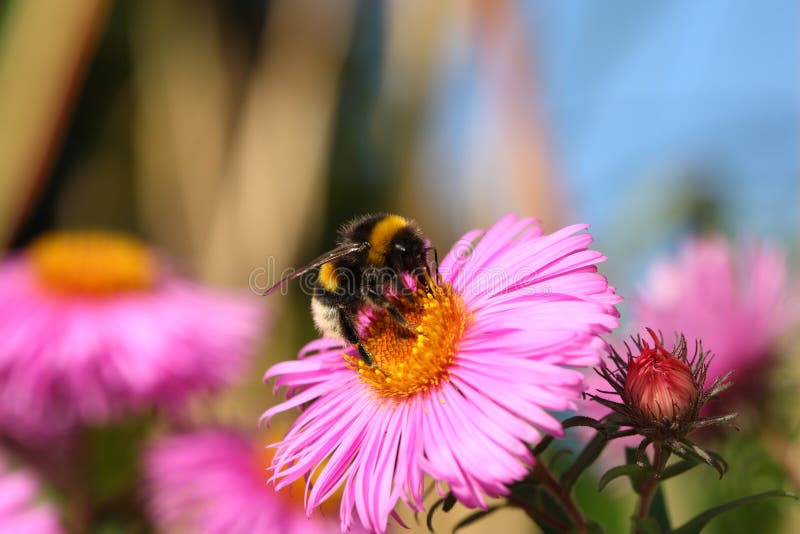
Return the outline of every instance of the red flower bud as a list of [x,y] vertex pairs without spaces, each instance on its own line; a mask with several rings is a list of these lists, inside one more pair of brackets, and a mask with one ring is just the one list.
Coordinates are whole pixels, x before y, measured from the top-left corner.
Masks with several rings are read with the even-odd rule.
[[633,339],[633,348],[626,344],[627,359],[611,347],[609,355],[612,366],[604,366],[596,370],[612,390],[598,393],[612,393],[620,397],[619,402],[602,396],[589,393],[588,397],[614,412],[591,425],[603,429],[610,438],[629,436],[632,432],[644,437],[637,450],[642,453],[650,443],[666,448],[684,457],[688,456],[708,463],[722,475],[726,465],[715,456],[710,455],[688,439],[688,434],[700,428],[729,423],[737,414],[700,417],[700,411],[706,402],[731,386],[727,375],[716,378],[708,389],[704,390],[709,363],[709,352],[704,352],[700,340],[696,341],[694,356],[688,357],[685,337],[677,332],[673,351],[666,350],[652,329],[646,328],[653,340],[652,347],[638,335]]
[[647,419],[653,422],[667,422],[679,420],[691,412],[700,393],[700,388],[696,383],[692,371],[687,363],[666,350],[654,332],[647,328],[654,342],[652,349],[647,342],[642,341],[640,355],[635,358],[629,357],[628,370],[624,383],[625,394],[630,405],[636,409]]

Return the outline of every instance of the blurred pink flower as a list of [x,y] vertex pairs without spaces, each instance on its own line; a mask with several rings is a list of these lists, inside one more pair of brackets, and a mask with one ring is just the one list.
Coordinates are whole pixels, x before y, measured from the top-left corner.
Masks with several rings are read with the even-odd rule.
[[317,534],[338,532],[338,521],[319,515],[313,518],[306,518],[302,500],[304,484],[277,492],[266,482],[269,459],[264,446],[252,442],[243,435],[221,430],[206,430],[183,435],[168,437],[155,444],[145,454],[147,506],[158,527],[179,532],[214,534],[290,534],[298,533]]
[[31,473],[23,469],[10,470],[6,459],[0,456],[0,531],[11,533],[40,534],[58,534],[63,532],[56,510],[48,504],[40,502],[38,481]]
[[262,313],[257,303],[245,297],[219,293],[177,278],[140,241],[114,234],[97,232],[52,234],[39,239],[27,250],[0,263],[0,392],[0,430],[24,439],[51,436],[65,430],[80,421],[101,422],[123,411],[153,404],[177,408],[192,392],[214,389],[229,383],[241,374],[260,334]]
[[486,508],[485,496],[501,496],[508,492],[506,485],[523,477],[534,460],[526,444],[539,442],[543,433],[563,435],[561,424],[548,412],[569,409],[582,390],[582,374],[571,367],[596,365],[603,342],[596,336],[617,326],[616,294],[595,268],[605,257],[586,248],[592,240],[584,225],[575,225],[546,236],[532,219],[508,215],[487,231],[469,231],[441,263],[442,281],[428,293],[423,290],[394,303],[421,335],[412,337],[387,314],[375,311],[365,326],[365,344],[376,361],[376,368],[366,367],[351,347],[343,348],[340,340],[324,339],[313,340],[300,351],[299,360],[280,363],[269,369],[264,379],[276,377],[275,388],[287,387],[288,401],[266,411],[263,420],[297,406],[303,412],[278,447],[272,467],[279,489],[311,473],[318,473],[314,484],[310,485],[306,507],[310,511],[343,486],[340,519],[343,532],[357,516],[367,529],[383,533],[399,499],[415,510],[421,510],[425,473],[448,488],[466,506]]
[[701,339],[703,348],[714,353],[707,377],[707,383],[733,369],[734,393],[739,396],[764,384],[757,384],[764,371],[773,360],[777,338],[799,318],[797,300],[791,302],[784,257],[779,251],[765,244],[753,243],[735,250],[721,236],[687,239],[676,259],[658,261],[652,268],[633,305],[634,325],[659,329],[668,340],[678,332],[683,332],[688,340]]

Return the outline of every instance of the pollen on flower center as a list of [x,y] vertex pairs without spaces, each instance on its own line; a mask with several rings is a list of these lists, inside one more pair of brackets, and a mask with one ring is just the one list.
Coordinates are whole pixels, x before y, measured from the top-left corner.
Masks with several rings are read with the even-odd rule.
[[362,342],[375,360],[375,367],[366,366],[360,359],[347,357],[351,367],[358,371],[360,378],[372,387],[379,396],[386,398],[402,398],[421,392],[448,380],[450,367],[454,363],[458,345],[471,318],[462,299],[448,283],[426,291],[421,288],[408,297],[393,300],[393,304],[417,333],[411,332],[388,313],[380,309],[369,324]]
[[156,275],[156,262],[149,250],[135,238],[109,232],[88,231],[84,232],[62,232],[45,235],[31,245],[28,254],[39,284],[48,291],[62,295],[103,296],[124,292],[145,290],[154,286]]

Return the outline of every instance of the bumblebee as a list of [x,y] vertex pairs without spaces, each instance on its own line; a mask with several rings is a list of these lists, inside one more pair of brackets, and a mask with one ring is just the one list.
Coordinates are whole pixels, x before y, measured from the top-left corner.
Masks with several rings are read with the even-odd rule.
[[268,295],[292,280],[312,270],[318,270],[314,284],[311,305],[313,320],[322,334],[331,337],[340,338],[357,347],[361,358],[367,365],[372,366],[376,363],[359,336],[357,325],[358,313],[368,305],[387,310],[400,325],[408,330],[410,335],[415,335],[413,329],[387,296],[413,289],[412,280],[417,286],[428,287],[432,280],[429,262],[430,245],[415,223],[398,215],[376,214],[359,217],[340,228],[337,246],[284,278],[262,294]]

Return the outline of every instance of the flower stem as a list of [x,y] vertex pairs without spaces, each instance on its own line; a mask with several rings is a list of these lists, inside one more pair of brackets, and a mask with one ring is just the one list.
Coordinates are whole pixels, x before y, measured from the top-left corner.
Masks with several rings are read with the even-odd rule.
[[[640,498],[636,510],[636,516],[643,519],[649,516],[650,507],[654,496],[658,488],[660,481],[660,477],[670,455],[670,451],[664,447],[658,442],[654,442],[654,448],[652,470],[649,472],[641,486],[640,493]],[[639,533],[638,527],[634,532]]]
[[587,523],[581,511],[574,501],[569,491],[563,488],[547,466],[543,461],[539,460],[534,465],[533,472],[539,479],[547,491],[558,501],[565,512],[569,517],[577,532],[584,533],[587,531]]

